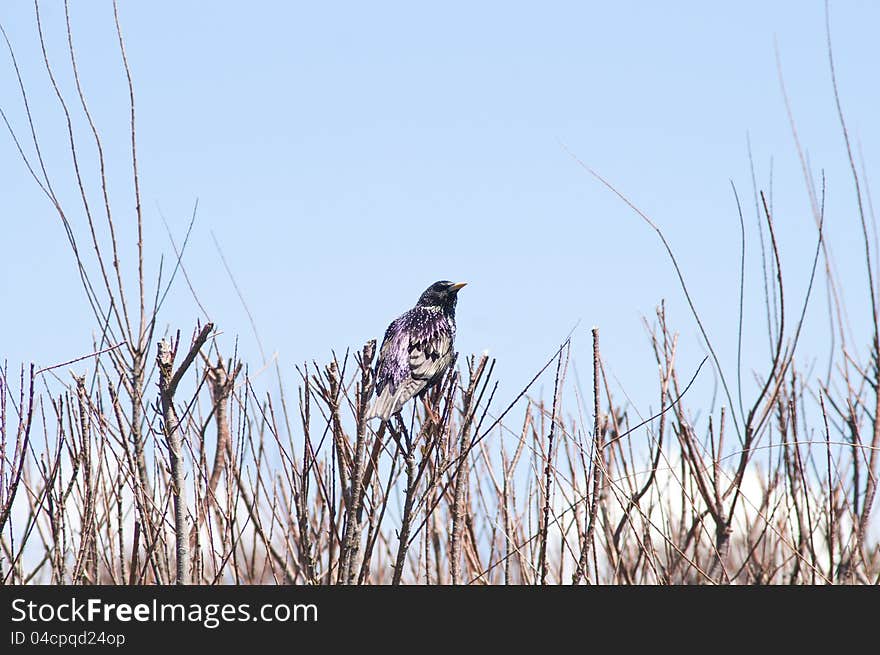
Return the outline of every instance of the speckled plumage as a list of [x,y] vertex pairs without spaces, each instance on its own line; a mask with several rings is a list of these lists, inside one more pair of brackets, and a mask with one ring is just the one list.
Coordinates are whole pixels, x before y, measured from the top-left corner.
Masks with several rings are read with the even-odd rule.
[[441,280],[428,288],[421,296],[416,306],[394,320],[387,328],[380,350],[375,370],[375,388],[376,398],[367,417],[386,420],[399,411],[408,400],[430,388],[441,380],[454,359],[455,313],[458,291],[463,285]]

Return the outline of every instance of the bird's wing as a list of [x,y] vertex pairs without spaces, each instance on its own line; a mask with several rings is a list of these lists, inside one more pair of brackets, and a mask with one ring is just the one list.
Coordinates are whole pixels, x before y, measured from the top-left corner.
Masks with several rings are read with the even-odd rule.
[[391,323],[387,329],[380,350],[375,370],[376,390],[378,396],[386,386],[390,387],[391,394],[395,392],[397,388],[410,374],[408,359],[409,336],[406,329],[406,314]]
[[440,330],[426,339],[419,340],[410,337],[408,364],[409,362],[410,373],[414,379],[423,380],[428,383],[443,373],[451,361],[452,354],[451,341],[448,331]]
[[430,384],[443,374],[451,362],[452,354],[452,336],[451,328],[446,318],[440,312],[424,308],[416,308],[411,315],[411,327],[409,331],[408,361],[410,373],[414,379],[424,380],[426,384]]

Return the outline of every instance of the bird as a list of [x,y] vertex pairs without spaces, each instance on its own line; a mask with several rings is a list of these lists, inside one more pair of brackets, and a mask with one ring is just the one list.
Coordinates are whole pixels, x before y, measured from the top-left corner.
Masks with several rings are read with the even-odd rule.
[[413,397],[422,394],[442,380],[455,357],[454,340],[456,332],[455,313],[458,292],[468,283],[443,280],[434,283],[423,292],[414,307],[392,321],[385,332],[374,371],[375,389],[375,398],[366,419],[380,418],[384,423],[400,411],[403,405]]

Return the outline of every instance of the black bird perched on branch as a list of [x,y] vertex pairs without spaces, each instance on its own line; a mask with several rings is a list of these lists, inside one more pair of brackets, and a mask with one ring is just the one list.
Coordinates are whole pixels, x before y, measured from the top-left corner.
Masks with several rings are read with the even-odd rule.
[[375,369],[375,388],[376,398],[366,418],[380,418],[385,421],[398,412],[409,399],[424,392],[441,380],[454,359],[455,313],[458,291],[467,283],[455,283],[448,281],[438,281],[423,292],[416,305],[393,321],[386,330]]

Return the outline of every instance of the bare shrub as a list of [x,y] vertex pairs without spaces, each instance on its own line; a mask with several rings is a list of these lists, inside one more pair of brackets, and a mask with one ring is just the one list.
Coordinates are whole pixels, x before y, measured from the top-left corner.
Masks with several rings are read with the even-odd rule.
[[[647,328],[656,370],[658,413],[644,419],[611,394],[597,328],[592,329],[592,387],[586,398],[567,373],[580,345],[577,332],[565,340],[515,398],[498,398],[493,358],[462,355],[441,385],[427,394],[432,413],[415,402],[382,426],[366,422],[377,345],[372,340],[355,352],[299,365],[296,398],[263,389],[211,323],[193,326],[188,345],[177,328],[161,330],[162,301],[182,264],[186,242],[178,249],[172,272],[147,281],[144,270],[156,247],[144,243],[137,163],[134,89],[117,16],[117,35],[130,101],[130,181],[135,211],[118,210],[110,201],[101,131],[92,119],[79,79],[68,6],[65,2],[68,67],[76,93],[66,98],[47,53],[38,3],[35,18],[47,75],[69,137],[76,202],[66,205],[44,159],[25,84],[8,38],[11,66],[20,84],[25,129],[14,129],[4,106],[2,116],[22,161],[60,219],[97,332],[86,354],[50,367],[0,371],[0,579],[6,584],[282,583],[287,584],[789,584],[876,583],[880,577],[877,536],[872,530],[880,445],[880,374],[873,260],[863,201],[864,181],[852,165],[873,311],[873,338],[865,362],[841,338],[824,379],[799,370],[799,340],[816,275],[828,288],[833,329],[845,334],[838,280],[824,240],[824,189],[814,189],[804,166],[817,231],[806,297],[792,301],[784,282],[772,208],[758,188],[755,197],[764,262],[765,323],[774,347],[770,360],[753,371],[756,393],[743,383],[741,356],[734,374],[723,370],[669,242],[657,224],[607,181],[584,167],[630,206],[662,239],[706,348],[727,402],[695,421],[687,393],[704,369],[681,371],[678,362],[682,346],[662,303]],[[120,224],[136,229],[136,243],[117,240]],[[533,393],[538,383],[553,380],[550,402]],[[834,91],[850,161],[852,156],[835,82]],[[747,234],[738,195],[734,197],[744,241]],[[87,189],[86,170],[96,173],[98,189]],[[94,144],[91,157],[79,146],[85,138]],[[738,316],[741,348],[743,313],[742,290]],[[126,286],[125,265],[138,272]]]

